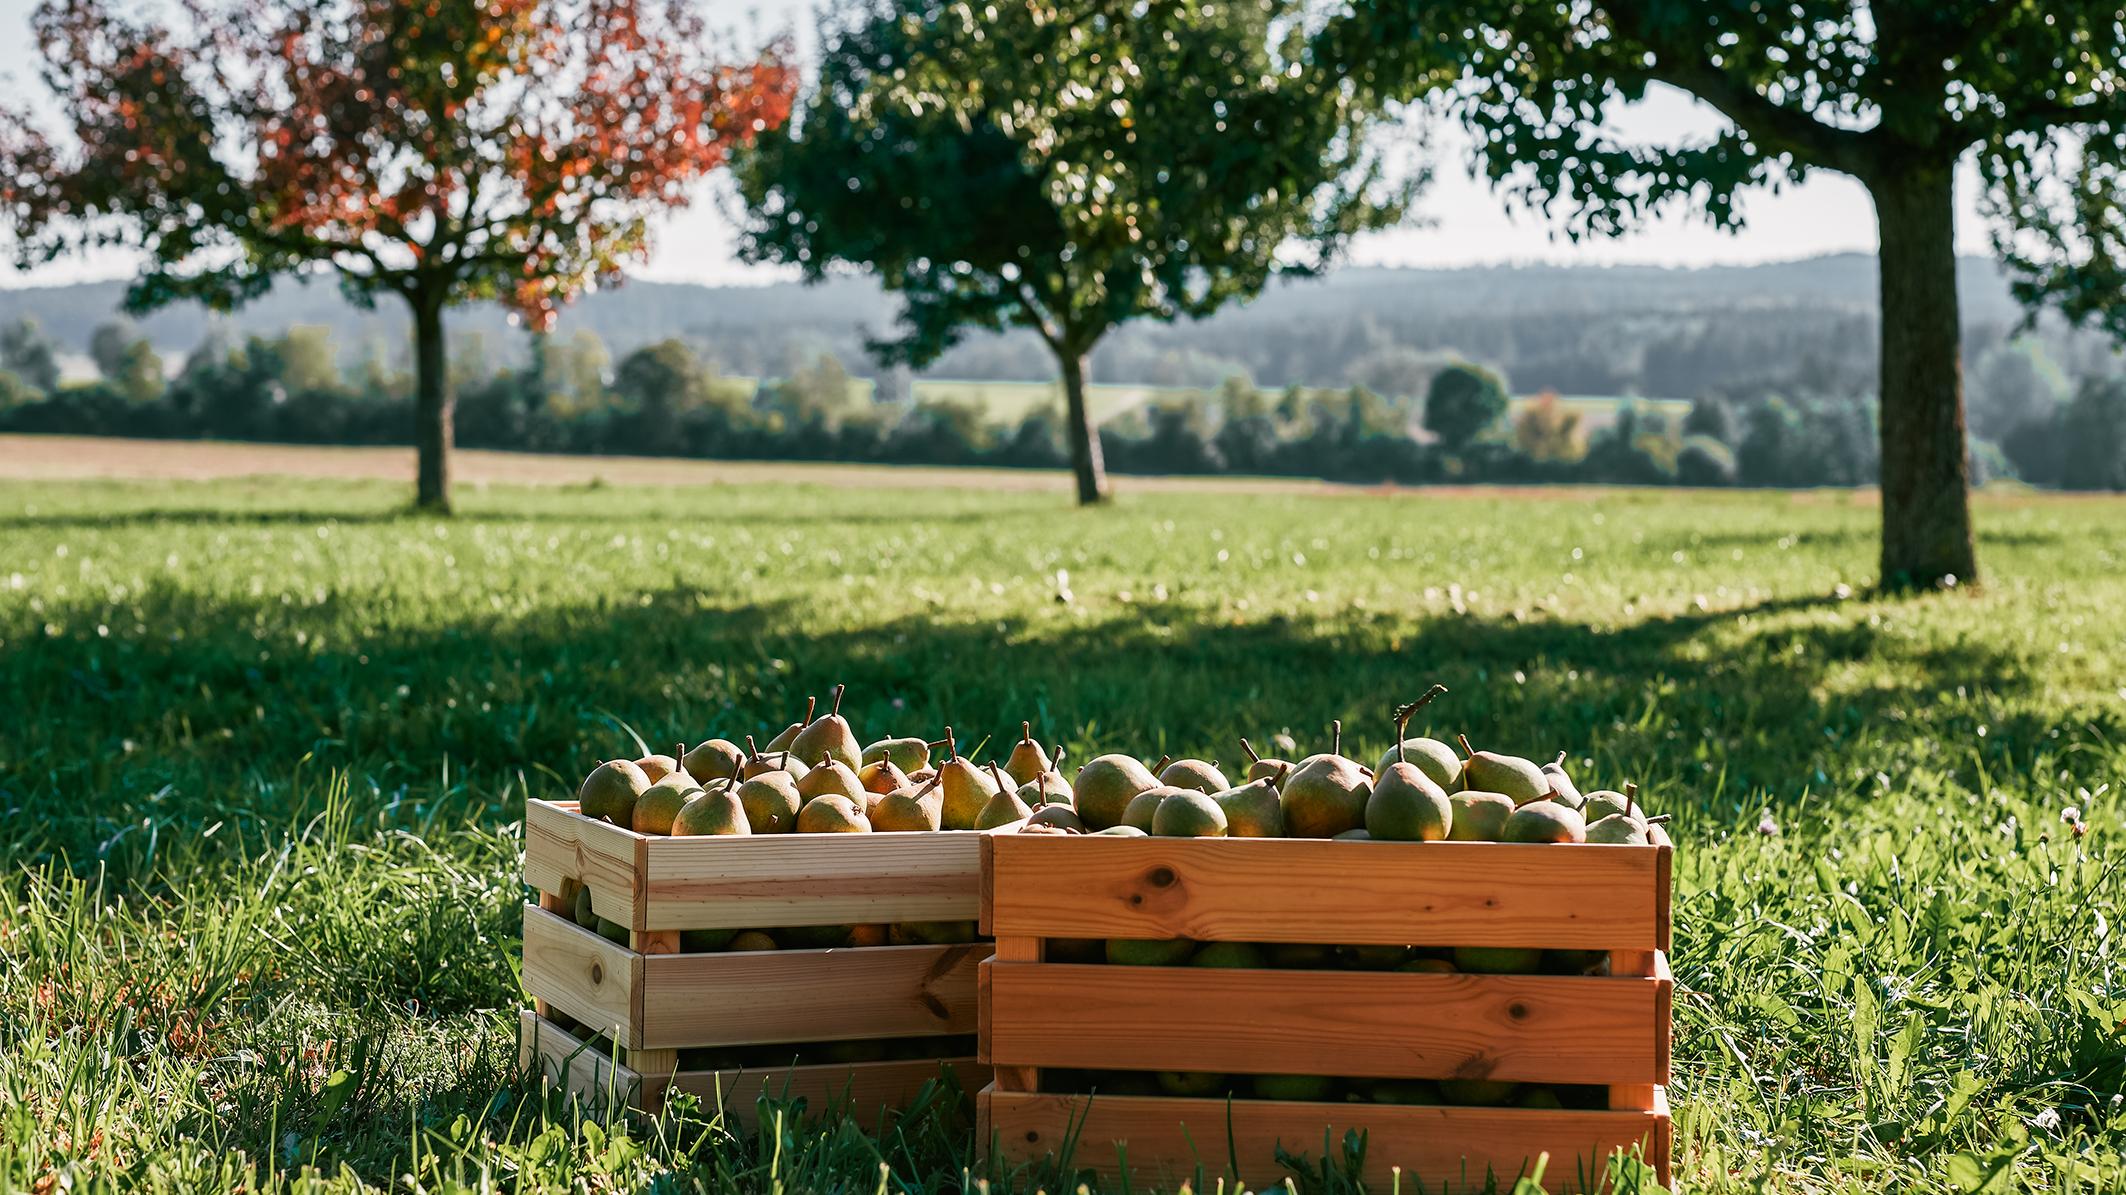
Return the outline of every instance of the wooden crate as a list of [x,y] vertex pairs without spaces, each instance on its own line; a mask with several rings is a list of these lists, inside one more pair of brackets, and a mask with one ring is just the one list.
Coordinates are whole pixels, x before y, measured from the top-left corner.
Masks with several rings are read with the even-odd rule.
[[[990,955],[989,942],[747,952],[682,953],[680,931],[975,920],[979,912],[980,838],[976,832],[670,837],[643,835],[580,816],[573,803],[530,800],[525,817],[525,881],[540,897],[525,909],[523,982],[536,1004],[523,1023],[522,1054],[555,1072],[564,1058],[578,1064],[570,1087],[620,1092],[636,1108],[656,1109],[671,1088],[701,1093],[734,1076],[726,1071],[681,1071],[679,1051],[719,1047],[965,1036],[976,1032],[978,965]],[[776,1072],[804,1093],[837,1091],[854,1081],[857,1103],[898,1103],[939,1072],[939,1059],[804,1065]],[[576,925],[562,892],[576,883],[588,889],[594,912],[629,929],[625,946]],[[593,1059],[578,1051],[586,1038],[563,1027],[556,1013],[615,1043],[619,1057]]]
[[[983,842],[983,930],[996,938],[995,958],[981,965],[981,1051],[994,1079],[978,1098],[982,1139],[1008,1164],[1070,1151],[1071,1166],[1172,1189],[1195,1172],[1238,1179],[1258,1188],[1282,1180],[1276,1149],[1321,1158],[1326,1128],[1337,1143],[1353,1128],[1367,1134],[1366,1180],[1385,1190],[1395,1169],[1428,1191],[1482,1188],[1489,1172],[1505,1187],[1547,1153],[1546,1186],[1556,1192],[1598,1183],[1613,1150],[1638,1148],[1666,1183],[1669,1174],[1670,848],[1305,840],[996,836]],[[1261,970],[1073,964],[1047,961],[1050,940],[1113,938],[1364,945],[1532,947],[1607,952],[1610,975],[1494,975],[1332,970]],[[1558,1109],[1371,1104],[1088,1094],[1043,1081],[1044,1069],[1328,1075],[1359,1079],[1483,1079],[1606,1089],[1606,1108]]]

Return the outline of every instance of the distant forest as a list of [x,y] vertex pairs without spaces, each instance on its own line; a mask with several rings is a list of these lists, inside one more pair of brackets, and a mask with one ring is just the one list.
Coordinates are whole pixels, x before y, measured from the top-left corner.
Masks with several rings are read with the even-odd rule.
[[[1513,392],[1690,398],[1793,390],[1872,393],[1876,334],[1876,265],[1868,255],[1842,255],[1760,266],[1702,268],[1507,266],[1449,270],[1348,268],[1325,279],[1282,283],[1258,300],[1201,322],[1129,324],[1106,340],[1092,364],[1100,382],[1209,388],[1238,375],[1264,388],[1365,386],[1383,396],[1415,395],[1444,360],[1467,359],[1499,371]],[[712,287],[635,282],[590,296],[564,315],[558,337],[590,333],[615,361],[648,344],[678,339],[719,374],[784,378],[825,352],[840,360],[852,375],[879,379],[883,398],[898,392],[895,375],[873,363],[864,341],[892,326],[896,301],[866,278],[816,286]],[[213,334],[233,342],[302,325],[324,328],[343,364],[402,369],[408,357],[406,319],[398,308],[357,309],[327,280],[282,284],[271,297],[227,317],[180,305],[137,322],[141,334],[173,365]],[[63,354],[86,358],[94,331],[114,318],[123,284],[115,282],[0,292],[0,326],[31,315]],[[1054,368],[1045,348],[1024,333],[972,335],[922,376],[990,380],[1048,380]],[[1967,257],[1959,268],[1969,370],[2015,333],[2023,317],[1991,261]],[[528,338],[497,309],[475,307],[451,315],[453,373],[473,378],[525,360]],[[2064,376],[2078,380],[2117,369],[2109,343],[2044,325],[2028,341]]]

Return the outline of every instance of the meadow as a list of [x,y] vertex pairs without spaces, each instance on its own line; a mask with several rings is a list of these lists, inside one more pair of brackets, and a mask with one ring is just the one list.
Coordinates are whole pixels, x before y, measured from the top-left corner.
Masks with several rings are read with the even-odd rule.
[[799,471],[752,485],[467,486],[448,522],[404,514],[405,487],[376,480],[0,480],[0,1191],[854,1190],[1069,1189],[1060,1175],[986,1173],[949,1098],[878,1140],[800,1114],[738,1133],[704,1112],[633,1127],[582,1121],[514,1073],[520,812],[526,795],[564,795],[598,759],[684,738],[772,733],[838,681],[860,737],[954,726],[962,742],[1002,742],[1024,717],[1081,759],[1100,749],[1236,758],[1239,735],[1319,749],[1336,717],[1362,759],[1388,744],[1390,703],[1445,683],[1433,727],[1531,757],[1567,750],[1582,788],[1635,782],[1676,821],[1676,1187],[1699,1192],[2126,1191],[2126,1028],[2119,792],[2126,775],[2126,501],[1987,494],[1978,504],[1986,587],[1910,598],[1871,593],[1877,517],[1866,494],[1590,491],[1369,494],[1134,488],[1107,509],[1072,511],[1054,491],[810,484]]

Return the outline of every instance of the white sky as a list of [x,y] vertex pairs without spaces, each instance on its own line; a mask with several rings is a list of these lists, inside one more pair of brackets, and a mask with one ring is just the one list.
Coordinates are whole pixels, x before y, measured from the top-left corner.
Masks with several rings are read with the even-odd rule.
[[[1521,262],[1690,266],[1774,261],[1845,251],[1873,252],[1876,246],[1872,207],[1863,188],[1846,177],[1820,172],[1780,193],[1755,192],[1741,205],[1748,226],[1727,234],[1685,215],[1669,215],[1629,237],[1575,244],[1562,239],[1553,223],[1513,205],[1467,173],[1468,142],[1456,128],[1438,137],[1434,146],[1435,182],[1418,207],[1425,225],[1371,234],[1354,247],[1353,259],[1360,264],[1442,267]],[[647,279],[733,284],[776,280],[779,272],[744,265],[733,258],[731,226],[710,184],[692,208],[660,223],[652,260],[630,273]],[[1706,135],[1720,126],[1718,115],[1677,92],[1661,90],[1627,112],[1618,123],[1623,133],[1652,140]],[[35,0],[0,0],[0,90],[11,102],[37,90],[27,22]],[[813,24],[807,0],[703,0],[713,22],[742,30],[795,26],[802,36]],[[0,286],[40,285],[125,276],[131,263],[123,256],[106,255],[63,262],[26,274],[0,264]],[[1983,255],[1989,248],[1975,209],[1976,179],[1967,169],[1959,197],[1959,251]]]

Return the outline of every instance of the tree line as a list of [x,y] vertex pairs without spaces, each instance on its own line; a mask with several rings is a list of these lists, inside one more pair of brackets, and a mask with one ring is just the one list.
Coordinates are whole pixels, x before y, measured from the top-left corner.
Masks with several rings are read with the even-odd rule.
[[[1871,485],[1881,469],[1872,400],[1801,375],[1700,397],[1680,418],[1663,406],[1627,400],[1606,419],[1549,391],[1515,408],[1497,371],[1447,358],[1390,394],[1363,387],[1262,389],[1238,375],[1213,388],[1164,393],[1098,426],[1106,463],[1120,474],[1295,476],[1358,484],[1489,483],[1807,487]],[[726,376],[684,342],[666,339],[612,360],[594,335],[531,335],[522,363],[455,374],[457,442],[486,449],[751,460],[802,460],[1055,469],[1071,462],[1063,396],[1005,422],[975,400],[920,398],[858,383],[833,354],[817,354],[782,377],[758,383]],[[168,377],[153,346],[120,322],[98,328],[88,348],[99,375],[93,382],[61,383],[55,346],[28,319],[0,328],[0,431],[332,444],[407,444],[418,384],[408,371],[372,357],[343,369],[327,329],[309,326],[238,342],[211,336]],[[1991,397],[1978,424],[2007,432],[2001,442],[1972,439],[1970,468],[1979,481],[2014,479],[2063,488],[2126,490],[2126,377],[2093,379],[2072,394],[2036,345],[2019,342],[1988,356],[1975,387]]]

